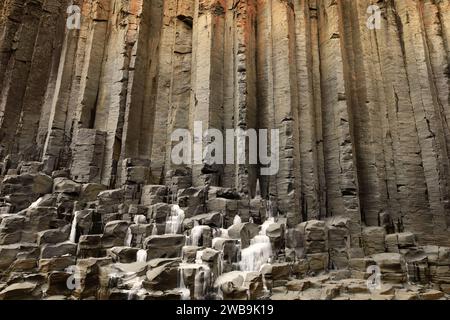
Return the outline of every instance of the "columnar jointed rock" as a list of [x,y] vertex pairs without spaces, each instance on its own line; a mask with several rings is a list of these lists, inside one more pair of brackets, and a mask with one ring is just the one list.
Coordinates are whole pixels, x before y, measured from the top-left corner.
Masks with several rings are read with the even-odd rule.
[[[0,249],[0,299],[65,297],[78,299],[249,298],[332,299],[336,298],[439,299],[450,293],[450,137],[449,120],[450,2],[434,0],[150,0],[9,0],[0,2]],[[245,150],[278,155],[275,174],[263,175],[269,164],[238,163],[238,153],[215,164],[198,161],[196,147],[221,142],[211,135],[193,136],[201,120],[202,130],[278,129],[279,151],[246,143]],[[180,142],[171,135],[177,129],[189,129],[194,147],[183,150],[183,158],[194,156],[193,162],[173,162],[171,149]],[[373,265],[378,267],[385,285],[371,293],[365,281]],[[381,12],[380,29],[368,27],[368,5],[376,5]],[[225,141],[224,152],[237,151],[236,142]],[[66,15],[68,5],[78,6],[82,17],[77,26],[77,9]]]

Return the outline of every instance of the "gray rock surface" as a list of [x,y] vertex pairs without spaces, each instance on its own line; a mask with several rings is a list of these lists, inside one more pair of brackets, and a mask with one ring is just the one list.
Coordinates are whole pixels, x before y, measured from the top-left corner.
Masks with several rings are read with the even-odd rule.
[[[376,1],[382,17],[379,31],[367,27],[367,6],[375,1],[292,0],[9,0],[0,2],[0,299],[63,299],[296,299],[438,300],[450,298],[450,97],[449,90],[450,2],[433,0]],[[265,165],[249,163],[174,163],[170,156],[176,142],[170,138],[175,129],[193,129],[200,120],[204,129],[277,129],[279,141],[278,159],[278,170],[272,175],[262,175]],[[67,7],[78,5],[82,16],[78,30],[67,28]],[[374,291],[367,283],[375,274],[382,284]],[[204,137],[195,140],[204,147],[215,138]],[[254,143],[244,149],[249,153]]]

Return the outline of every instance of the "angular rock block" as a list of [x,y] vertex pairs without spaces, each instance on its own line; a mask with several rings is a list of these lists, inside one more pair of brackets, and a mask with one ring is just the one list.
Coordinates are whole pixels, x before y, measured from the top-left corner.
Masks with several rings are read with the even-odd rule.
[[184,229],[191,229],[196,225],[204,225],[208,226],[212,228],[220,228],[222,225],[223,217],[221,213],[219,212],[210,212],[212,213],[208,213],[197,215],[191,218],[185,219],[183,223],[184,227]]
[[68,240],[70,232],[70,229],[68,225],[66,228],[62,229],[54,229],[42,231],[38,233],[37,237],[37,241],[38,245],[51,244],[56,244],[64,242]]
[[19,283],[15,283],[10,285],[1,291],[0,292],[0,300],[33,300],[41,298],[41,291],[36,291],[37,287],[37,284],[32,282],[23,282]]
[[153,234],[155,225],[153,224],[134,224],[129,227],[131,228],[130,229],[132,234],[132,245],[137,247],[142,249],[145,239],[148,237]]
[[384,281],[391,283],[404,283],[406,280],[406,267],[404,258],[401,254],[395,253],[383,253],[379,254],[374,254],[372,257],[375,262],[380,268],[382,274],[381,279]]
[[181,257],[181,253],[182,249],[186,242],[186,237],[183,235],[163,235],[159,236],[151,236],[144,240],[144,248],[148,250],[149,254],[148,259],[165,258],[174,258]]
[[237,271],[233,271],[222,275],[215,281],[214,286],[216,288],[223,294],[223,299],[233,300],[246,299],[247,295],[247,289],[243,286],[245,279],[245,274],[241,272]]
[[309,268],[309,271],[317,273],[318,272],[322,272],[328,270],[329,262],[329,254],[327,253],[317,253],[313,254],[308,254],[306,255],[306,259],[308,263]]
[[40,173],[38,174],[33,174],[11,175],[6,176],[1,183],[0,194],[4,196],[7,203],[9,203],[11,207],[8,212],[17,212],[27,208],[41,196],[52,192],[53,184],[53,179],[45,174]]
[[17,170],[19,174],[37,174],[42,171],[43,167],[43,163],[42,162],[32,161],[28,161],[19,163]]

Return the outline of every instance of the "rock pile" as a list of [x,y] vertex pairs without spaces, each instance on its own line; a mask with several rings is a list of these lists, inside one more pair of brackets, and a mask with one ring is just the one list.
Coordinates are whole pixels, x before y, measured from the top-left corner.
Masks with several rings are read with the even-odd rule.
[[[40,173],[23,173],[13,174],[9,173],[2,181],[1,195],[3,202],[0,220],[0,299],[296,299],[445,299],[450,292],[450,247],[418,246],[414,233],[387,233],[383,227],[369,227],[361,230],[362,247],[351,246],[348,219],[340,218],[307,221],[290,228],[269,201],[261,198],[248,199],[229,189],[213,187],[177,189],[176,196],[168,196],[173,190],[168,186],[127,183],[122,188],[110,190],[96,183],[79,183],[55,171],[53,177]],[[368,286],[370,265],[379,267],[381,286],[374,291]],[[239,211],[239,202],[249,201],[248,210]],[[20,202],[16,200],[18,195],[24,195]],[[21,167],[30,167],[26,162]]]

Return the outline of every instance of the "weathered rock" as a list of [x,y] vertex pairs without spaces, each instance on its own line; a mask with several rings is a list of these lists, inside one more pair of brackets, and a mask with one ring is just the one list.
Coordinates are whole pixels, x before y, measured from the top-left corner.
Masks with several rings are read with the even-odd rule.
[[380,267],[382,272],[401,272],[405,270],[404,267],[404,259],[402,255],[394,253],[382,253],[380,254],[376,254],[372,256],[372,257],[376,264]]
[[273,247],[276,252],[278,252],[284,248],[285,242],[284,244],[285,236],[285,232],[284,225],[282,225],[278,223],[273,223],[268,226],[266,230],[266,234],[270,239]]
[[429,290],[431,291],[427,291],[421,294],[420,296],[422,300],[437,300],[443,297],[444,297],[445,294],[441,291],[437,290]]
[[65,178],[56,178],[54,181],[53,188],[53,192],[56,193],[65,193],[78,195],[81,191],[81,185],[69,179]]
[[75,265],[76,263],[76,257],[74,256],[63,256],[61,257],[56,257],[48,259],[40,259],[39,262],[39,271],[43,273],[49,273],[55,271],[64,271],[71,266]]
[[157,223],[164,223],[171,212],[171,205],[164,203],[158,203],[154,204],[149,207],[148,216],[149,219]]
[[98,234],[96,235],[83,235],[79,238],[78,245],[78,255],[82,258],[87,258],[92,257],[97,258],[103,256],[105,252],[105,248],[110,246],[104,246],[103,235]]
[[107,189],[104,185],[93,183],[86,183],[88,184],[83,184],[81,187],[80,200],[88,202],[96,200],[99,194]]
[[0,257],[1,255],[0,264],[0,270],[4,271],[16,260],[19,255],[24,253],[29,254],[34,252],[38,252],[39,249],[37,245],[33,244],[23,244],[19,243],[19,244],[4,245],[0,246]]
[[16,283],[9,286],[0,292],[0,300],[30,300],[37,299],[41,296],[37,296],[33,295],[33,291],[35,290],[37,286],[35,283],[28,282],[24,282],[22,283]]
[[214,287],[219,289],[221,293],[222,292],[224,299],[245,299],[247,295],[247,291],[245,287],[244,288],[245,275],[238,271],[234,271],[221,275],[215,282]]
[[65,255],[71,256],[76,255],[77,245],[73,243],[67,242],[62,242],[64,243],[52,244],[47,244],[41,247],[41,254],[40,258],[43,259],[48,259],[58,257],[67,256]]
[[127,237],[131,236],[131,230],[129,230],[129,223],[126,221],[111,221],[105,225],[103,234],[102,239],[102,244],[104,248],[110,248],[116,246],[121,246],[126,245]]
[[141,204],[142,203],[143,205],[150,206],[159,203],[164,203],[167,195],[167,188],[166,186],[158,185],[147,185],[142,188]]
[[[190,298],[331,300],[335,299],[446,299],[450,288],[450,153],[449,65],[450,1],[377,1],[382,20],[375,14],[375,30],[367,22],[369,1],[303,0],[299,1],[169,0],[127,0],[27,1],[0,1],[0,238],[0,298],[160,300]],[[374,294],[367,290],[368,267],[376,264],[381,270],[382,289]],[[248,253],[267,263],[257,272],[234,273]],[[65,23],[69,3],[79,7],[82,18],[75,31]],[[181,153],[183,161],[174,160],[180,138],[191,140]],[[168,221],[176,203],[185,213],[180,221]],[[66,280],[81,281],[75,290],[67,290]],[[206,147],[224,142],[224,154]],[[256,250],[245,252],[253,240]],[[234,132],[223,141],[219,134]],[[217,163],[209,163],[211,158],[223,158]],[[221,280],[213,291],[217,274]],[[175,224],[180,230],[168,230]]]
[[230,238],[235,239],[240,239],[241,241],[241,248],[243,249],[247,248],[250,244],[252,238],[253,239],[259,232],[259,226],[255,224],[251,223],[240,223],[232,226],[228,229],[228,234]]
[[182,251],[182,255],[181,255],[183,262],[190,263],[195,263],[195,261],[197,257],[197,252],[201,250],[202,250],[202,248],[197,246],[183,246]]
[[207,205],[207,210],[210,212],[214,211],[220,213],[224,218],[224,226],[227,227],[231,226],[234,218],[238,212],[238,204],[237,200],[230,199],[219,197],[213,197],[208,200]]
[[113,262],[125,263],[129,263],[136,262],[136,259],[137,253],[139,249],[138,248],[122,247],[114,247],[112,248],[107,250],[107,255],[112,258]]
[[144,280],[144,287],[150,289],[164,290],[177,287],[177,281],[178,270],[177,266],[178,262],[177,261],[163,260],[156,260],[155,263],[150,270],[146,273],[146,280]]
[[164,258],[172,258],[181,257],[181,250],[184,245],[186,240],[185,236],[181,235],[164,235],[160,236],[151,236],[145,239],[144,246],[149,252],[149,259]]
[[192,187],[182,190],[178,194],[178,204],[185,212],[186,217],[188,218],[204,213],[206,209],[205,203],[207,194],[207,190],[204,188],[197,188]]
[[70,231],[70,228],[66,227],[62,229],[58,229],[46,230],[38,233],[37,237],[37,241],[38,245],[51,244],[56,244],[64,242],[68,240]]
[[122,182],[132,184],[144,184],[148,182],[149,178],[150,161],[142,159],[124,159],[122,166]]
[[101,283],[102,267],[104,267],[111,264],[112,262],[111,258],[89,258],[85,259],[78,259],[77,262],[76,267],[72,269],[74,278],[75,285],[79,282],[80,286],[75,286],[75,289],[73,293],[77,298],[82,299],[91,298],[95,298],[99,299]]
[[296,241],[304,248],[306,254],[313,254],[327,252],[328,248],[327,238],[328,234],[325,222],[321,221],[314,220],[312,221],[305,222],[295,227],[298,229],[300,238]]
[[222,226],[222,222],[223,218],[221,214],[218,212],[210,212],[212,213],[201,214],[184,220],[185,229],[192,229],[196,224],[199,225],[205,225],[214,228],[214,227],[218,228]]
[[68,285],[70,282],[72,274],[68,272],[59,271],[55,271],[48,274],[47,284],[45,292],[46,295],[55,296],[61,295],[62,296],[71,296],[72,290]]
[[1,217],[0,230],[0,245],[5,245],[12,244],[20,242],[22,235],[22,230],[24,226],[26,219],[25,217],[18,215],[10,215]]
[[315,254],[310,254],[306,255],[306,259],[308,262],[309,266],[309,270],[313,272],[322,272],[328,269],[329,261],[329,255],[326,253],[317,253]]

